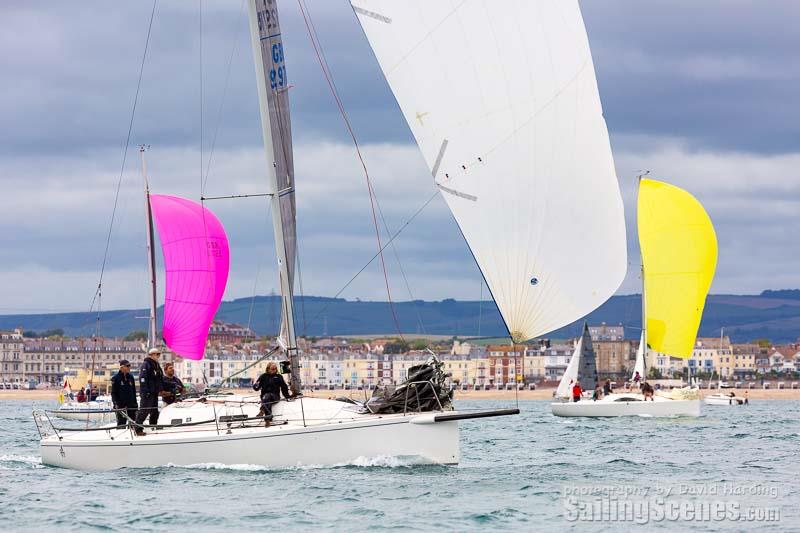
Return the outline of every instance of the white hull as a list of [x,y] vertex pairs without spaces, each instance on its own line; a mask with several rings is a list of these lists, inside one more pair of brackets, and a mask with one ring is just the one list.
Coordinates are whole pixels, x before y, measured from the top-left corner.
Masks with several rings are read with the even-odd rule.
[[576,402],[551,403],[552,413],[557,416],[568,417],[607,417],[630,416],[650,416],[654,417],[685,416],[695,417],[700,416],[700,403],[698,399],[687,400],[681,399],[671,399],[658,396],[654,397],[653,401],[644,401],[641,394],[612,394],[598,401],[584,400]]
[[[82,470],[107,470],[125,467],[142,468],[168,465],[225,464],[244,464],[280,468],[308,465],[330,465],[345,464],[364,459],[387,457],[398,457],[422,464],[456,464],[459,460],[459,430],[457,421],[435,422],[435,416],[440,413],[382,415],[356,414],[349,405],[329,400],[305,399],[304,406],[306,425],[294,417],[300,413],[300,402],[280,403],[275,408],[276,424],[266,428],[259,424],[251,424],[245,428],[235,422],[229,430],[226,423],[212,423],[184,428],[167,428],[151,431],[145,437],[136,437],[129,429],[109,427],[104,431],[93,431],[46,436],[41,442],[42,464]],[[159,423],[168,423],[177,416],[185,419],[190,413],[193,418],[213,408],[220,417],[242,412],[253,417],[258,408],[256,403],[212,406],[204,404],[170,406],[161,412]],[[282,418],[287,419],[286,423],[277,423]]]
[[115,420],[115,416],[112,410],[103,410],[99,412],[95,410],[88,410],[88,408],[84,408],[84,410],[71,410],[61,409],[51,412],[54,416],[65,420],[78,421],[87,421],[94,423],[107,422],[111,422]]
[[740,405],[744,404],[744,398],[738,397],[731,397],[725,394],[716,394],[706,397],[704,401],[706,405],[723,406],[727,406]]
[[100,399],[98,401],[84,402],[69,401],[60,405],[58,409],[51,412],[54,416],[65,420],[82,421],[86,421],[94,423],[107,422],[111,422],[115,420],[112,403],[108,400]]

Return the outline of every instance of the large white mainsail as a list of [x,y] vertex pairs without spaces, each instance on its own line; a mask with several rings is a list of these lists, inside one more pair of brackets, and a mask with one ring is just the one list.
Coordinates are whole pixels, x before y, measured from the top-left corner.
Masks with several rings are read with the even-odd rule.
[[271,203],[274,234],[279,270],[282,299],[282,319],[280,341],[290,358],[292,370],[291,383],[294,392],[300,392],[300,373],[296,342],[293,312],[293,286],[296,251],[296,215],[292,142],[288,95],[289,88],[276,0],[248,0],[251,39],[256,70],[263,137],[268,169],[268,192],[272,194]]
[[625,275],[627,262],[623,208],[601,106],[588,40],[577,0],[521,0],[509,1],[351,0],[354,9],[434,178],[470,247],[512,336],[518,341],[539,336],[570,323],[594,310],[614,293]]

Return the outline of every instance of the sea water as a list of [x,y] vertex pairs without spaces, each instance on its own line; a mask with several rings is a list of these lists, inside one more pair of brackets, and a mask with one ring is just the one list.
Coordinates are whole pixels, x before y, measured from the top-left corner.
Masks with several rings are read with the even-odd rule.
[[[389,529],[401,531],[513,529],[551,531],[565,527],[623,531],[643,523],[664,530],[748,530],[770,526],[774,532],[800,530],[800,401],[755,401],[745,407],[704,407],[700,418],[640,418],[590,419],[553,417],[547,401],[520,401],[521,415],[461,422],[461,463],[457,466],[423,466],[392,457],[364,459],[333,467],[304,466],[273,470],[254,465],[209,464],[87,473],[43,466],[39,459],[38,434],[31,417],[32,408],[53,407],[45,402],[0,400],[0,531],[74,529],[205,531],[227,529],[235,531],[266,527],[273,530],[354,531]],[[510,407],[508,402],[459,401],[460,408]]]

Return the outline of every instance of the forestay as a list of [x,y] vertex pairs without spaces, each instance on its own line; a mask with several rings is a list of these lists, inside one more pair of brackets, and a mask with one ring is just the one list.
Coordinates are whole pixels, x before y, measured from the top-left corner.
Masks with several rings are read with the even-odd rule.
[[426,161],[479,266],[512,336],[518,341],[542,335],[570,323],[594,310],[614,293],[624,277],[627,264],[623,209],[583,19],[576,0],[504,1],[352,0],[352,5]]
[[229,272],[229,245],[223,226],[213,213],[198,203],[179,197],[160,195],[150,195],[150,204],[157,227],[164,258],[166,277],[163,331],[162,335],[168,347],[175,353],[185,358],[199,360],[203,357],[210,325],[223,297]]
[[638,228],[644,276],[647,343],[654,350],[672,356],[686,358],[691,357],[705,302],[715,271],[717,259],[717,240],[711,220],[701,204],[688,192],[669,184],[650,179],[641,179],[638,200]]

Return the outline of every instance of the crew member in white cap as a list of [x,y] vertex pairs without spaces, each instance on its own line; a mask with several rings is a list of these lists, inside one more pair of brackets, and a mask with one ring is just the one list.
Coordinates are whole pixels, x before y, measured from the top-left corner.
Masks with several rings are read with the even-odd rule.
[[159,395],[162,389],[163,377],[163,372],[159,362],[161,351],[157,348],[151,348],[144,359],[140,368],[139,374],[140,390],[140,398],[139,407],[136,418],[136,435],[145,436],[143,429],[139,427],[149,416],[149,425],[156,425],[158,418],[158,401]]

